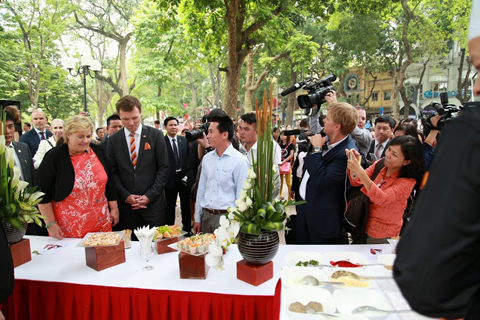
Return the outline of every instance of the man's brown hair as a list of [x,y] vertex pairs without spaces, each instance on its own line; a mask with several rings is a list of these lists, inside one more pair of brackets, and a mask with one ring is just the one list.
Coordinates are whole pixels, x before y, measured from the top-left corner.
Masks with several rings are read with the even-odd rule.
[[141,103],[138,98],[135,97],[131,95],[127,95],[118,100],[116,104],[116,108],[117,112],[123,111],[128,112],[129,112],[133,111],[136,106],[139,110],[141,113]]
[[344,102],[336,102],[338,103],[333,103],[328,106],[328,110],[334,123],[341,125],[341,132],[343,135],[347,135],[351,133],[357,125],[358,121],[358,114],[355,108],[349,104]]

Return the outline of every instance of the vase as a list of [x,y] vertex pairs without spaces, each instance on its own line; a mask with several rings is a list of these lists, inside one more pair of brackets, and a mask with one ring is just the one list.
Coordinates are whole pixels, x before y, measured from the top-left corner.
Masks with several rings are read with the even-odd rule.
[[23,230],[19,230],[9,223],[7,222],[2,222],[3,228],[7,239],[9,243],[10,244],[14,244],[20,241],[26,233],[27,223],[25,223],[21,226],[23,226]]
[[266,231],[262,231],[259,235],[253,235],[245,233],[240,232],[239,234],[238,249],[241,255],[248,263],[256,265],[261,265],[265,264],[269,262],[274,258],[278,251],[279,243],[279,239],[278,232],[275,231],[271,232]]

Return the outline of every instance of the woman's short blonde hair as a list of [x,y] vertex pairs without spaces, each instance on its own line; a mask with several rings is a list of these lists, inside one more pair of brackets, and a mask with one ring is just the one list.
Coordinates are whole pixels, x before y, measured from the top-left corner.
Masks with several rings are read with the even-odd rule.
[[81,130],[89,129],[93,135],[93,127],[94,127],[93,123],[89,117],[81,115],[77,115],[70,118],[65,125],[64,131],[64,135],[65,143],[68,143],[68,135],[77,132]]
[[331,120],[335,123],[341,125],[341,133],[345,135],[349,134],[354,130],[358,123],[359,118],[356,109],[351,105],[347,103],[343,102],[338,102],[328,105],[328,111],[330,111]]

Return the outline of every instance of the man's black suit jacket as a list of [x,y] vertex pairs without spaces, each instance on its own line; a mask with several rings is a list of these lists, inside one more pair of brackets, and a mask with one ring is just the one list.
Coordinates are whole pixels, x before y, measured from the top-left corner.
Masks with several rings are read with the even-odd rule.
[[151,214],[159,214],[164,217],[166,203],[165,199],[164,190],[168,176],[168,160],[167,151],[164,138],[162,131],[143,125],[141,134],[140,143],[138,150],[138,159],[135,169],[132,164],[125,134],[125,127],[108,138],[108,156],[109,162],[112,168],[112,176],[118,196],[118,202],[120,213],[125,212],[133,212],[130,205],[124,202],[130,194],[145,195],[151,202],[148,204],[147,209],[136,210],[140,213]]
[[[35,129],[33,128],[26,133],[22,135],[21,136],[19,140],[21,142],[27,144],[30,150],[32,158],[34,156],[38,149],[38,147],[40,143],[40,138]],[[51,131],[45,130],[46,134],[46,139],[47,139],[53,135]]]
[[[186,175],[187,171],[188,157],[188,142],[186,138],[182,136],[177,135],[175,138],[177,143],[177,147],[179,152],[179,157],[181,165],[182,173],[182,179]],[[169,171],[168,180],[166,188],[170,188],[174,186],[176,174],[176,169],[175,160],[173,152],[173,147],[167,134],[164,138],[165,139],[166,147],[168,153],[169,163]]]
[[30,186],[33,186],[34,180],[34,169],[32,157],[29,147],[25,143],[17,142],[12,142],[16,153],[20,163],[22,172],[23,173],[24,181],[29,183]]
[[[372,161],[371,156],[370,158],[370,153],[375,153],[375,146],[377,142],[374,139],[371,144],[370,151],[369,149],[369,154],[367,155],[367,159],[371,161]],[[389,144],[391,140],[389,140],[382,152],[380,156],[380,158],[384,158],[385,157],[385,153],[389,146]],[[377,160],[379,160],[378,158]]]

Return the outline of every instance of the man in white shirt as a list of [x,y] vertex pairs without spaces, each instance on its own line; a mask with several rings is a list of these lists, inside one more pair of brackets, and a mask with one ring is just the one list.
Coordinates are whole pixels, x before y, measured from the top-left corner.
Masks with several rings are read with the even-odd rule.
[[238,151],[233,148],[231,141],[234,134],[234,129],[233,122],[226,114],[213,116],[209,120],[210,124],[207,137],[211,148],[216,148],[204,156],[202,160],[202,169],[198,186],[196,201],[194,233],[212,233],[219,225],[220,216],[227,213],[228,207],[235,207],[235,201],[239,198],[241,190],[248,175],[247,173],[249,166],[247,158]]
[[[253,165],[253,161],[252,156],[256,161],[257,157],[257,142],[258,138],[257,133],[257,124],[256,117],[255,113],[248,113],[241,116],[241,118],[238,123],[238,127],[239,137],[241,143],[240,147],[240,151],[245,153],[251,168]],[[279,145],[273,140],[274,148],[274,156],[273,163],[277,166],[281,164],[281,149]],[[278,197],[280,193],[280,181],[279,170],[277,170],[275,177],[275,181],[274,188],[272,196],[274,199]]]
[[28,145],[30,149],[32,157],[32,159],[38,149],[41,140],[49,139],[53,133],[46,129],[47,119],[45,113],[40,110],[33,111],[31,116],[34,129],[27,132],[20,137],[19,141]]

